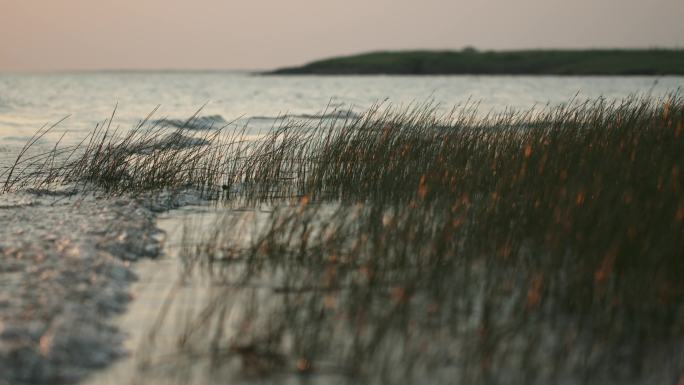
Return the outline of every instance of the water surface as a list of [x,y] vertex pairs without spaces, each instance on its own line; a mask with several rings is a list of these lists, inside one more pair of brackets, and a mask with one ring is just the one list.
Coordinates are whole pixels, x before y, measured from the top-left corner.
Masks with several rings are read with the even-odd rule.
[[577,96],[579,100],[603,96],[609,99],[619,99],[634,94],[659,96],[684,86],[684,77],[569,77],[533,76],[261,76],[244,73],[220,72],[95,72],[85,73],[0,74],[0,146],[19,146],[40,127],[70,116],[45,139],[54,141],[65,131],[73,133],[64,140],[75,140],[109,117],[117,104],[115,124],[125,128],[131,127],[159,105],[158,118],[185,119],[203,107],[201,115],[217,115],[230,122],[235,119],[259,128],[267,128],[275,124],[271,118],[284,115],[316,115],[326,109],[347,108],[360,112],[377,102],[399,106],[432,100],[446,110],[469,101],[480,103],[480,112],[501,111],[505,108],[525,109],[566,102]]

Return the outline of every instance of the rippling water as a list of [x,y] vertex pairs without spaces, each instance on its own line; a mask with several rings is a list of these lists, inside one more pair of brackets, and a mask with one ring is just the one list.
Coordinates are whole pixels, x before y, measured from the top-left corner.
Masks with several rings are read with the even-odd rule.
[[123,128],[130,127],[160,104],[156,118],[184,119],[206,104],[201,115],[218,115],[229,121],[240,119],[254,126],[271,126],[273,122],[271,118],[284,115],[318,114],[328,106],[362,111],[374,103],[383,101],[396,105],[433,100],[446,109],[470,100],[480,102],[480,112],[500,111],[505,107],[521,109],[566,102],[579,93],[580,99],[602,96],[610,99],[622,98],[634,93],[660,96],[684,86],[684,77],[630,77],[454,76],[401,77],[393,76],[325,76],[265,76],[224,72],[173,73],[137,72],[98,73],[20,74],[0,74],[0,146],[19,146],[42,125],[52,123],[68,115],[68,119],[58,127],[47,140],[53,140],[67,130],[75,140],[94,127],[96,123],[107,119],[118,103],[115,122]]

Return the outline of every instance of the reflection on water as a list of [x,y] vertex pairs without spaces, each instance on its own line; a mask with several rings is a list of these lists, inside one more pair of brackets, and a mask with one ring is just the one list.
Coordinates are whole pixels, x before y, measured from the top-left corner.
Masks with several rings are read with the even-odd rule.
[[[161,222],[170,230],[167,251],[177,256],[178,264],[162,273],[168,285],[155,303],[158,311],[144,326],[134,322],[140,343],[126,370],[133,383],[279,383],[350,384],[354,383],[431,384],[675,384],[684,369],[681,326],[682,307],[662,297],[659,303],[643,302],[633,289],[642,286],[630,276],[616,277],[592,290],[582,287],[598,278],[571,250],[563,255],[551,254],[526,241],[509,256],[478,254],[464,237],[477,227],[460,224],[457,232],[451,225],[455,217],[439,205],[420,207],[381,207],[365,204],[306,205],[289,207],[193,212]],[[640,280],[652,282],[658,278],[645,268]]]

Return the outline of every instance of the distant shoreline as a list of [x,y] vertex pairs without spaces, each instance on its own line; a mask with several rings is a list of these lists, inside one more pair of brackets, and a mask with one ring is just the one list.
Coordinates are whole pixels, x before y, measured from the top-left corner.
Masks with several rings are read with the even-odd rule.
[[301,66],[282,68],[260,73],[267,75],[533,75],[578,76],[642,76],[665,75],[684,75],[684,49],[649,49],[559,50],[489,51],[480,51],[473,49],[465,49],[460,51],[383,51],[330,58],[312,62]]

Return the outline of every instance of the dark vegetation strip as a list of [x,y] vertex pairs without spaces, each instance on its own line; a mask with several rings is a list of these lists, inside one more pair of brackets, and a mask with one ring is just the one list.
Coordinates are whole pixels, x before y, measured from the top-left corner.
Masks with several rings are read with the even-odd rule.
[[297,67],[278,69],[268,73],[273,74],[351,75],[360,74],[433,75],[479,74],[496,75],[643,75],[684,75],[684,50],[669,49],[621,50],[539,50],[517,51],[478,51],[474,49],[467,49],[460,51],[416,51],[374,52],[342,57],[337,57],[316,61]]

